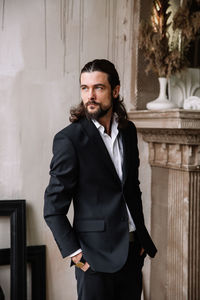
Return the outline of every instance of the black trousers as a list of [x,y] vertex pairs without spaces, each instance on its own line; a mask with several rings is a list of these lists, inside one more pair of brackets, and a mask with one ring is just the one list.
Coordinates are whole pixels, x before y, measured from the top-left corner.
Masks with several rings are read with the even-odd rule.
[[144,263],[145,253],[141,256],[140,255],[141,246],[137,240],[133,241],[135,242],[130,242],[129,247],[129,252],[128,257],[126,263],[120,271],[113,273],[104,273],[96,272],[89,268],[85,273],[81,269],[75,268],[75,274],[77,281],[77,286],[78,300],[141,300],[142,284],[142,268]]

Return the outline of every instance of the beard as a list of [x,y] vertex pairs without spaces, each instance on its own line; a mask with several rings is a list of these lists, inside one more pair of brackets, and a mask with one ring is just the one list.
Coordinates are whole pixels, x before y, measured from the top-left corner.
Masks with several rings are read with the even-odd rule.
[[[95,102],[96,101],[88,101],[84,107],[85,111],[85,114],[88,119],[94,119],[98,121],[98,119],[106,115],[113,105],[111,103],[111,106],[105,109],[102,108],[100,104]],[[94,112],[90,112],[88,109],[88,106],[91,104],[96,104],[94,105],[98,106],[96,110]]]

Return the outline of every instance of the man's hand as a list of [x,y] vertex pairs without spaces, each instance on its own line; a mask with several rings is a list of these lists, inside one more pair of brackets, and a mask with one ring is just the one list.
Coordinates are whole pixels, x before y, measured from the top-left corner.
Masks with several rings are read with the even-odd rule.
[[89,269],[90,265],[86,262],[82,268],[80,269],[83,270],[85,272]]
[[141,256],[142,256],[145,250],[143,249],[145,248],[141,248],[140,255]]
[[72,261],[76,264],[77,263],[81,260],[82,256],[82,252],[81,252],[76,255],[72,257]]
[[[81,260],[83,254],[82,253],[82,252],[72,257],[72,261],[76,264]],[[89,269],[90,265],[86,262],[85,263],[80,269],[85,272]]]

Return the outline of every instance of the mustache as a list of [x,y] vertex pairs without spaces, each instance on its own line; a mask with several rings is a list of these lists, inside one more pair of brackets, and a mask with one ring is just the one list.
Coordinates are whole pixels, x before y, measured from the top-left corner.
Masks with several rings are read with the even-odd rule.
[[101,105],[98,103],[94,100],[90,100],[84,105],[87,107],[92,104]]

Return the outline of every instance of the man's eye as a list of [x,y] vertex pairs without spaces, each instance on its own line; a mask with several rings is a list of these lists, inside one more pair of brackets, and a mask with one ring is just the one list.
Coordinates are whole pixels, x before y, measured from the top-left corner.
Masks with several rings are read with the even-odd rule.
[[85,91],[86,89],[87,91],[87,87],[83,86],[82,88],[81,86],[81,90]]
[[103,90],[103,87],[101,86],[97,86],[96,89],[101,90]]

